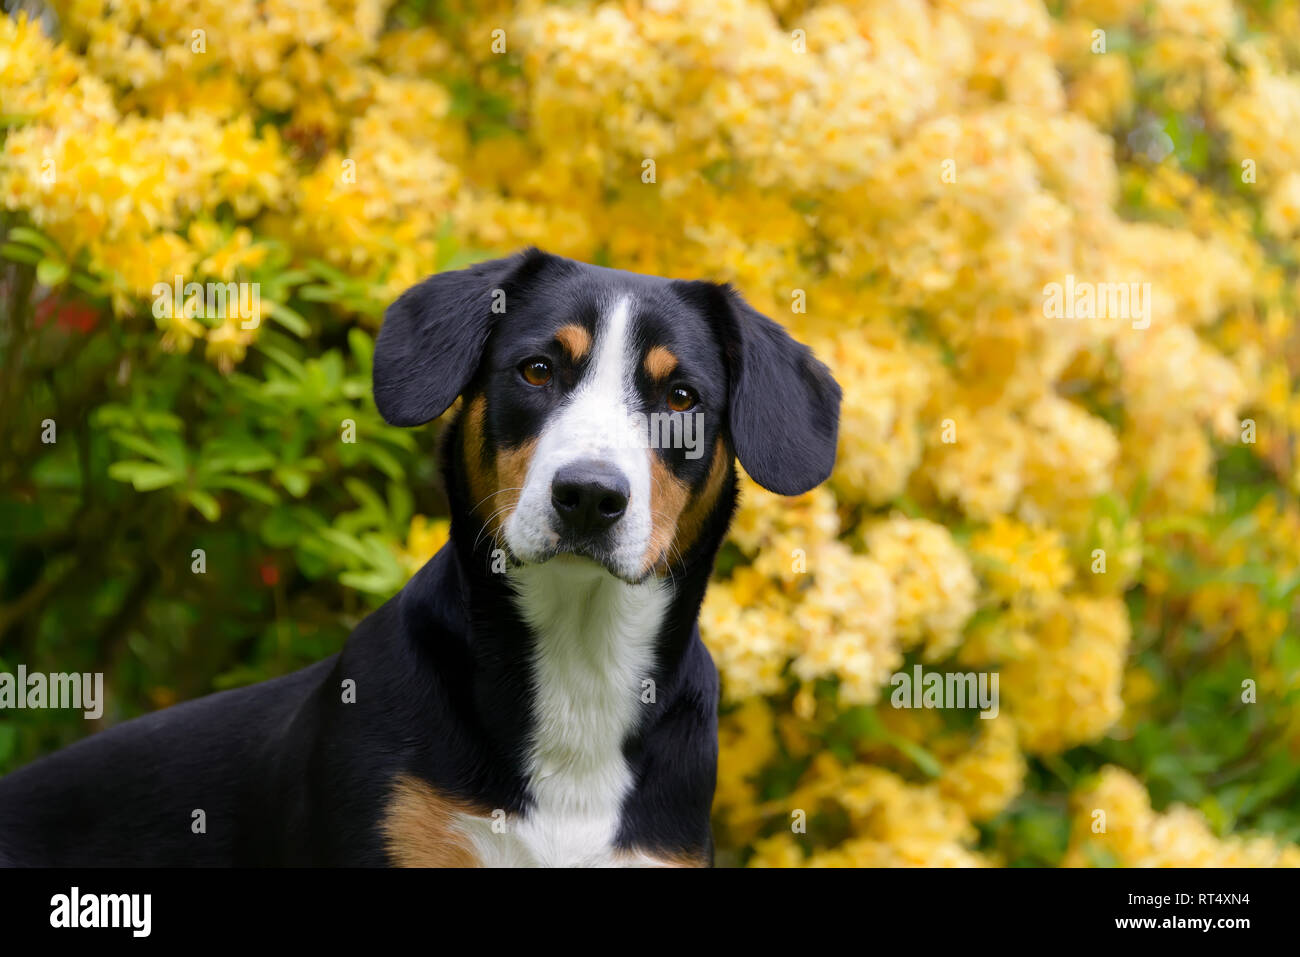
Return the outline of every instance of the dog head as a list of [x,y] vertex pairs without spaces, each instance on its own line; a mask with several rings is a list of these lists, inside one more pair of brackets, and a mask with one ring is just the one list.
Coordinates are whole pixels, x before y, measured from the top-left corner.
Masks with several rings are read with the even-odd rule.
[[531,251],[431,277],[404,293],[387,311],[375,349],[374,392],[379,412],[393,425],[426,424],[464,397],[458,427],[468,506],[483,535],[519,564],[586,559],[631,583],[671,570],[693,549],[724,491],[734,483],[733,454],[757,483],[782,495],[801,494],[829,476],[835,457],[840,390],[826,368],[777,324],[754,310],[727,286],[632,274]]

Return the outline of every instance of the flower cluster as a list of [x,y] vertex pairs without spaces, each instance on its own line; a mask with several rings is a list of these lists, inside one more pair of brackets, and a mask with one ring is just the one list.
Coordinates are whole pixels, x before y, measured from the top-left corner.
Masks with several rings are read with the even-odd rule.
[[1066,866],[1087,866],[1098,863],[1128,867],[1250,867],[1273,866],[1300,867],[1300,849],[1293,845],[1281,847],[1264,837],[1217,839],[1203,815],[1189,807],[1173,805],[1161,814],[1153,811],[1143,786],[1131,775],[1115,766],[1104,767],[1094,783],[1074,794],[1074,811],[1069,850],[1065,859]]

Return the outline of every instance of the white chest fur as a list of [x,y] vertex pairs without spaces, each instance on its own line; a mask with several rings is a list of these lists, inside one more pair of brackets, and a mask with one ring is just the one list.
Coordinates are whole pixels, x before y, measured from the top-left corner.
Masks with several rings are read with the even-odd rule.
[[622,803],[633,783],[622,749],[624,739],[642,717],[644,687],[654,668],[654,642],[671,597],[669,584],[653,579],[637,586],[624,583],[590,562],[561,559],[511,572],[522,615],[536,634],[536,651],[532,662],[534,730],[527,755],[526,773],[533,806],[523,815],[496,822],[470,818],[462,821],[484,866],[602,866],[650,863],[614,850]]

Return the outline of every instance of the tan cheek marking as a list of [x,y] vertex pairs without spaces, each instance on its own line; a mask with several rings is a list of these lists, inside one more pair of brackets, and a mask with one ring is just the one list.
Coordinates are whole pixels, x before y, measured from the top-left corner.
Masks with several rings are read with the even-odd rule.
[[684,555],[695,543],[704,525],[705,520],[715,506],[729,471],[729,459],[723,442],[720,438],[716,443],[709,474],[703,488],[684,511],[677,527],[674,549],[677,555]]
[[493,499],[493,514],[490,520],[491,532],[494,536],[499,533],[519,502],[530,463],[536,449],[537,439],[529,439],[518,447],[500,452],[497,457],[496,466],[497,487]]
[[490,468],[484,464],[484,424],[486,408],[486,398],[481,395],[472,400],[466,415],[463,432],[463,448],[471,495],[473,496],[472,510],[481,515],[490,514],[490,501],[496,487],[496,477]]
[[555,334],[556,339],[574,362],[581,361],[591,349],[591,335],[584,327],[573,324],[562,326]]
[[654,346],[647,352],[643,364],[646,372],[652,380],[659,381],[667,378],[678,365],[678,361],[675,355],[664,346]]
[[689,488],[669,470],[654,450],[650,450],[651,480],[650,500],[651,518],[651,532],[642,565],[643,574],[660,563],[666,564],[672,558],[666,552],[673,541],[678,520],[689,496]]
[[464,432],[464,452],[471,493],[474,499],[473,511],[488,525],[488,534],[495,536],[499,535],[521,497],[525,476],[536,446],[536,440],[530,440],[517,448],[500,452],[490,466],[483,465],[484,438],[483,431],[486,407],[486,398],[478,395],[468,408]]
[[442,794],[426,783],[407,775],[400,775],[394,780],[392,796],[380,824],[389,858],[396,867],[477,867],[481,865],[474,853],[469,838],[455,827],[457,814],[485,817],[489,815],[465,802]]

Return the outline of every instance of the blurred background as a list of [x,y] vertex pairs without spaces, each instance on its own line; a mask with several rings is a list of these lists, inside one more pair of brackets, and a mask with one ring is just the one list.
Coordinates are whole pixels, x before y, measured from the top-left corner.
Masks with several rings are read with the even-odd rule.
[[[0,670],[104,672],[107,698],[102,722],[59,710],[0,712],[0,773],[108,725],[192,697],[280,675],[330,654],[444,542],[448,530],[435,453],[439,423],[411,432],[385,426],[369,398],[370,355],[384,306],[420,277],[527,245],[627,270],[731,282],[827,360],[845,390],[838,467],[827,486],[787,501],[748,484],[701,621],[725,684],[715,828],[721,865],[1300,865],[1300,713],[1297,264],[1300,229],[1300,7],[1286,0],[979,0],[499,2],[439,0],[71,0],[5,5],[0,46]],[[916,666],[999,675],[1000,713],[891,707],[890,675]],[[154,307],[175,280],[259,284],[261,325]],[[1053,312],[1048,289],[1078,283],[1149,284],[1147,321]]]

